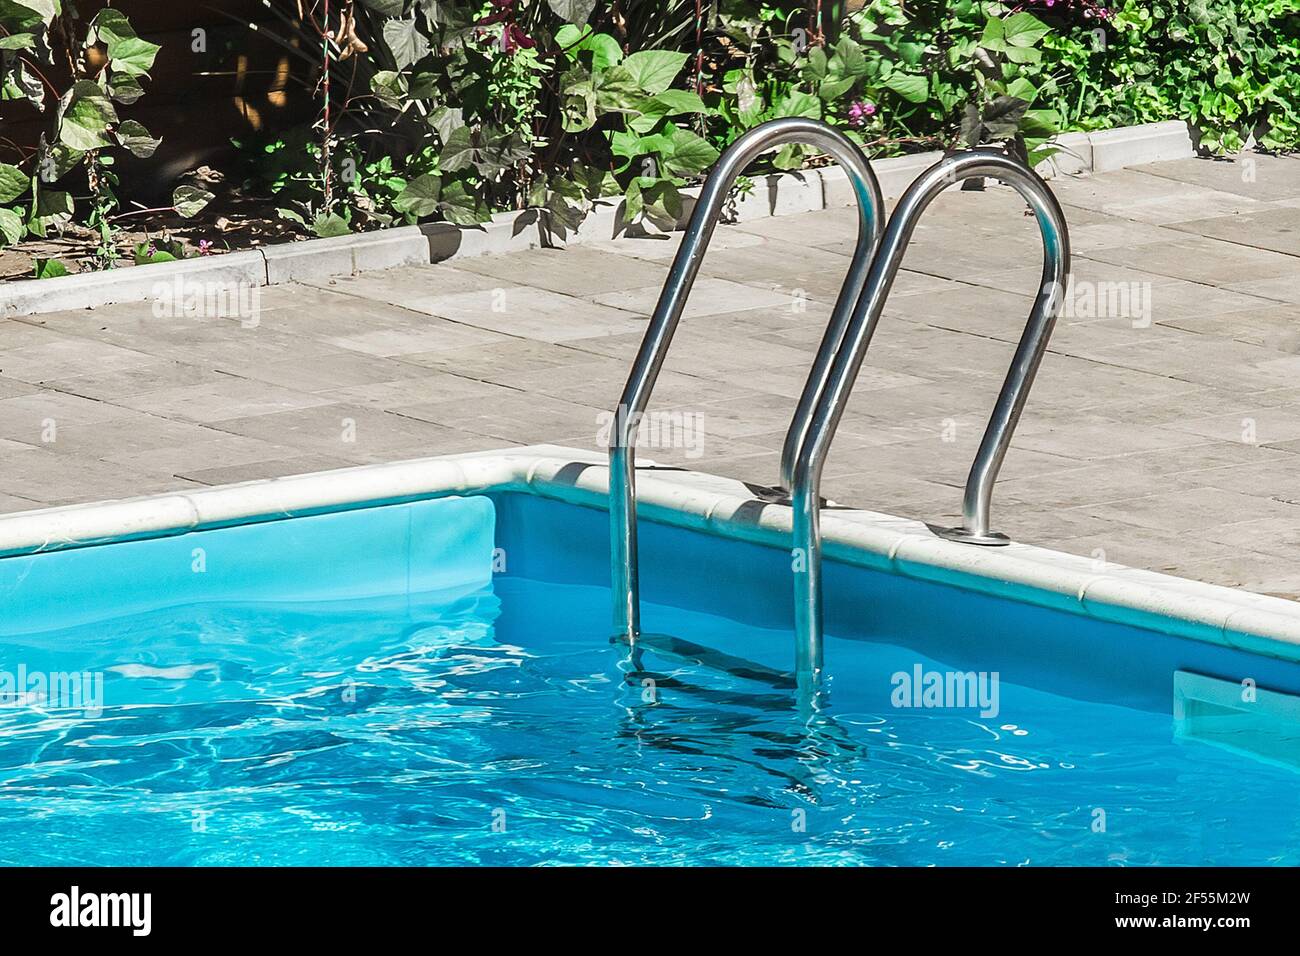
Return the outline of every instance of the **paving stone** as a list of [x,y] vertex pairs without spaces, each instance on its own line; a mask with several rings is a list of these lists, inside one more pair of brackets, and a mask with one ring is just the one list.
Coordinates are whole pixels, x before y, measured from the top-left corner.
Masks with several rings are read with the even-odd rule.
[[0,399],[14,397],[31,394],[40,390],[39,386],[34,385],[14,379],[10,379],[0,376]]
[[[1197,220],[1176,224],[1175,229],[1238,244],[1244,247],[1262,250],[1271,250],[1293,256],[1300,256],[1300,208],[1268,208],[1238,215]],[[1277,274],[1258,277],[1272,279]],[[1248,275],[1243,277],[1248,280],[1257,276]],[[1291,273],[1283,272],[1278,274],[1287,275]]]
[[[1300,264],[1294,257],[1257,248],[1195,235],[1175,242],[1090,250],[1089,259],[1121,265],[1134,262],[1137,250],[1141,248],[1143,268],[1159,274],[1204,283],[1228,282],[1270,278],[1292,274]],[[1289,210],[1294,221],[1300,220],[1300,210]]]
[[471,378],[486,379],[559,367],[588,360],[591,353],[567,344],[561,344],[497,335],[489,343],[478,346],[409,354],[403,357],[406,362]]
[[510,387],[463,376],[429,370],[420,377],[328,389],[315,393],[332,401],[387,408],[392,408],[424,402],[478,398],[488,403],[510,392]]
[[375,384],[399,381],[420,373],[420,367],[394,359],[337,351],[319,353],[308,362],[290,358],[280,358],[265,362],[242,362],[237,366],[229,366],[226,370],[245,378],[265,382],[275,386],[307,392],[325,391],[331,388]]
[[[559,342],[601,334],[612,335],[644,329],[644,320],[631,310],[611,307],[581,298],[516,285],[486,290],[429,298],[423,305],[430,313],[474,327],[542,341]],[[605,297],[614,298],[627,294],[621,293]]]
[[1079,506],[1082,511],[1118,522],[1177,533],[1192,532],[1216,526],[1264,518],[1288,520],[1300,517],[1300,506],[1218,488],[1181,488],[1176,490],[1135,497],[1130,494],[1114,501]]
[[0,513],[6,514],[34,510],[44,506],[44,501],[39,499],[32,499],[6,494],[0,494]]
[[[856,210],[849,208],[839,208],[814,212],[752,220],[716,232],[715,237],[733,231],[779,241],[784,244],[800,246],[818,246],[828,243],[854,242],[858,234],[859,220]],[[710,249],[714,248],[715,239],[710,245]]]
[[703,275],[767,287],[772,283],[784,290],[799,290],[809,297],[823,299],[830,305],[837,299],[851,263],[850,256],[812,246],[802,247],[787,243],[768,242],[758,246],[718,251],[707,256],[700,269]]
[[162,416],[201,423],[211,423],[316,406],[333,404],[331,399],[272,385],[254,380],[227,376],[217,382],[160,389],[119,399],[123,406]]
[[498,279],[498,284],[524,285],[570,295],[590,297],[594,294],[650,285],[662,285],[667,275],[667,266],[645,260],[601,250],[577,246],[569,249],[535,249],[503,256],[495,256],[464,260],[458,265],[461,270]]
[[1160,225],[1249,211],[1259,206],[1258,200],[1225,191],[1171,180],[1136,169],[1125,169],[1079,178],[1068,177],[1053,181],[1050,187],[1062,202],[1119,218]]
[[[573,403],[534,394],[516,392],[488,404],[479,399],[424,403],[399,407],[393,411],[434,429],[453,430],[523,444],[557,441],[566,436],[585,434],[595,435],[608,425],[608,412],[601,408]],[[472,450],[467,448],[448,448],[444,451],[426,453],[450,453],[454,450]]]
[[[220,430],[299,449],[303,452],[356,463],[382,462],[433,455],[458,453],[483,447],[480,437],[409,416],[358,405],[323,405],[220,421]],[[473,399],[473,404],[481,410],[482,402]]]
[[[1076,225],[1073,221],[1069,221],[1069,235],[1072,253],[1086,253],[1092,249],[1124,246],[1135,246],[1176,241],[1183,236],[1174,228],[1105,218],[1100,222]],[[1067,220],[1073,218],[1067,215]]]
[[291,453],[289,457],[243,464],[224,464],[206,468],[182,468],[179,477],[199,485],[210,486],[257,480],[264,480],[355,466],[355,462],[340,458],[321,455],[295,455]]
[[[601,241],[590,243],[589,248],[612,252],[616,254],[665,263],[670,263],[676,256],[683,234],[679,232],[668,235],[655,235],[620,238],[616,241]],[[722,226],[716,229],[708,245],[709,252],[759,245],[764,241],[762,237],[735,227]]]
[[104,342],[64,335],[53,335],[43,344],[23,346],[0,351],[0,372],[10,378],[37,384],[70,376],[91,369],[126,369],[150,364],[155,360],[145,353]]
[[[231,468],[298,457],[299,453],[296,449],[257,439],[223,433],[213,428],[190,426],[194,430],[188,440],[180,439],[162,446],[143,450],[118,450],[102,456],[103,460],[141,473],[170,475],[196,480],[194,473],[218,466]],[[341,467],[343,463],[336,459],[335,467]]]
[[1292,303],[1300,303],[1300,283],[1293,274],[1273,278],[1243,281],[1235,281],[1223,284],[1225,289],[1266,299]]
[[[167,387],[179,387],[217,383],[227,379],[228,375],[200,366],[170,361],[156,361],[146,365],[106,372],[96,372],[45,382],[44,386],[52,390],[106,402],[118,402],[122,399]],[[4,391],[0,385],[0,395]]]
[[33,445],[42,445],[56,440],[59,432],[71,426],[92,425],[128,418],[139,420],[142,416],[132,410],[115,405],[52,391],[43,391],[17,397],[0,400],[0,437]]
[[[683,312],[683,320],[749,309],[769,307],[790,307],[790,296],[761,289],[728,280],[704,276],[695,281]],[[644,317],[649,317],[654,311],[662,290],[659,285],[590,296],[593,302]]]
[[428,312],[427,304],[430,300],[453,294],[491,289],[501,285],[497,279],[463,270],[449,264],[440,264],[364,273],[353,276],[332,278],[309,283],[314,288],[380,302],[419,312]]
[[124,416],[105,421],[62,424],[52,434],[55,440],[39,442],[43,447],[70,460],[121,458],[156,449],[172,450],[211,437],[214,433],[202,426],[123,410]]
[[1300,160],[1293,156],[1271,156],[1249,151],[1232,157],[1186,159],[1152,163],[1141,168],[1142,172],[1178,183],[1190,184],[1236,194],[1262,201],[1300,198]]
[[1300,405],[1253,409],[1222,415],[1210,416],[1198,419],[1171,422],[1169,427],[1184,432],[1227,441],[1238,441],[1251,444],[1275,444],[1300,439]]
[[1221,336],[1286,353],[1300,353],[1300,304],[1284,305],[1199,316],[1169,319],[1160,323],[1187,331]]

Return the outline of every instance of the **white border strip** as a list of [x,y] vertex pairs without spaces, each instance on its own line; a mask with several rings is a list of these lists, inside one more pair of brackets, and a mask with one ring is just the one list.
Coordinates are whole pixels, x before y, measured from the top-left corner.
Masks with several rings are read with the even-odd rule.
[[[1300,603],[1096,561],[1019,543],[999,548],[979,548],[937,538],[920,522],[873,512],[827,509],[821,520],[826,552],[831,559],[1108,621],[1205,641],[1268,656],[1300,661]],[[590,452],[548,445],[433,458],[329,471],[150,497],[78,505],[0,516],[0,558],[349,509],[420,498],[508,491],[528,492],[602,510],[608,505],[606,459]],[[643,461],[637,484],[641,518],[779,548],[790,547],[790,510],[757,500],[742,482],[695,472],[657,469]]]
[[[600,202],[578,229],[560,238],[532,211],[512,211],[496,215],[481,227],[464,227],[443,223],[391,228],[370,233],[286,243],[242,252],[49,279],[0,282],[0,317],[14,317],[101,306],[110,303],[148,301],[175,283],[263,286],[357,274],[362,272],[540,248],[616,239],[623,234],[621,202],[612,199]],[[1133,165],[1195,156],[1188,125],[1181,121],[1168,121],[1090,133],[1066,133],[1056,139],[1062,150],[1037,168],[1046,179],[1057,175],[1107,171]],[[754,189],[734,204],[738,222],[850,205],[856,202],[848,176],[838,165],[757,177]],[[871,161],[886,200],[899,197],[914,178],[944,155],[937,151]],[[700,188],[682,190],[686,200],[679,228],[684,228]]]

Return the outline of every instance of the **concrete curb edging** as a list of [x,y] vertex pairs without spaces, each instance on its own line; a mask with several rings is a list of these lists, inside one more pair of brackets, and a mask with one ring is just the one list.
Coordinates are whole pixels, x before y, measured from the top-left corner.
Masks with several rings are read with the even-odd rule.
[[[861,510],[828,512],[822,517],[826,555],[834,560],[1030,604],[1291,661],[1300,661],[1300,603],[1111,564],[1018,543],[1002,548],[975,548],[935,537],[922,522]],[[0,516],[0,560],[114,542],[175,535],[245,523],[262,522],[434,497],[513,491],[531,493],[597,509],[607,508],[607,466],[603,456],[547,444],[528,447],[372,465],[125,500],[83,504]],[[696,472],[657,469],[642,459],[638,484],[640,518],[776,548],[790,547],[790,510],[756,500],[742,482]]]
[[[40,280],[19,280],[0,283],[0,319],[152,299],[197,287],[259,287],[472,257],[616,239],[625,233],[640,234],[640,229],[625,230],[621,222],[622,202],[612,199],[600,201],[576,231],[562,235],[533,210],[502,212],[480,227],[461,227],[445,223],[400,227],[369,233],[288,243],[215,256]],[[1066,133],[1056,139],[1061,152],[1037,166],[1044,178],[1106,171],[1158,161],[1195,157],[1196,153],[1187,122],[1167,121],[1088,133]],[[737,222],[852,205],[855,200],[845,172],[835,165],[753,178],[753,189],[738,198],[732,211]],[[897,198],[916,177],[943,155],[937,151],[872,161],[886,200]],[[700,189],[684,189],[683,229]]]

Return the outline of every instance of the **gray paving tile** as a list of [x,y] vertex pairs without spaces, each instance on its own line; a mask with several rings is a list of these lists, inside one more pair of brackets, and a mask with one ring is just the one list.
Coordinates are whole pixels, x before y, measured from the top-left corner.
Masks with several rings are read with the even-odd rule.
[[589,360],[591,353],[570,345],[496,335],[489,343],[476,346],[403,355],[404,361],[430,368],[472,378],[485,379],[560,367]]
[[[1300,257],[1300,208],[1286,207],[1267,209],[1238,215],[1197,220],[1176,224],[1176,229],[1261,250],[1268,250]],[[1272,275],[1260,276],[1246,275],[1244,279],[1276,277]]]
[[1259,200],[1225,191],[1171,180],[1137,169],[1124,169],[1086,177],[1066,177],[1053,180],[1050,187],[1063,203],[1119,218],[1159,225],[1249,211],[1259,206]]
[[512,388],[473,378],[442,372],[422,371],[420,377],[327,389],[315,393],[321,397],[337,402],[389,408],[432,401],[446,401],[477,397],[487,403],[509,393]]
[[171,361],[154,361],[146,365],[104,372],[93,372],[45,382],[43,386],[53,390],[100,401],[113,402],[163,388],[213,384],[226,380],[228,375],[201,366]]
[[182,466],[180,477],[197,484],[208,486],[284,477],[355,466],[355,462],[340,458],[321,455],[301,455],[290,452],[287,457],[264,461],[238,464],[221,464],[210,467],[187,468]]
[[1169,319],[1160,323],[1187,331],[1220,336],[1282,352],[1294,354],[1300,351],[1300,303],[1293,305],[1282,304],[1239,311]]
[[10,378],[37,384],[66,377],[83,372],[88,369],[113,370],[133,368],[151,364],[153,360],[147,353],[104,342],[52,333],[45,342],[0,351],[0,372]]
[[[497,279],[497,285],[524,285],[569,295],[590,297],[596,294],[649,285],[662,285],[667,275],[667,265],[603,250],[575,246],[568,249],[537,249],[501,256],[492,256],[466,260],[458,266],[461,270]],[[715,251],[706,261],[710,262],[719,253]]]
[[445,263],[363,273],[355,276],[330,278],[307,284],[324,291],[344,294],[396,306],[418,312],[429,313],[429,302],[448,295],[492,289],[502,284],[492,276],[479,275]]
[[400,381],[420,373],[419,366],[394,359],[338,351],[318,354],[308,362],[293,358],[277,358],[266,362],[247,361],[234,365],[223,366],[224,370],[244,378],[265,382],[274,386],[306,392],[315,392],[350,386],[361,386]]
[[1143,172],[1179,183],[1191,184],[1240,195],[1260,201],[1267,201],[1300,198],[1300,160],[1292,156],[1270,156],[1251,151],[1230,157],[1216,158],[1194,158],[1153,163],[1141,168]]
[[733,232],[761,237],[799,246],[820,246],[828,243],[853,242],[858,234],[858,214],[852,207],[753,220],[722,228],[717,235]]
[[17,380],[0,377],[0,399],[8,398],[31,394],[40,390],[39,386]]
[[40,499],[30,499],[8,494],[0,494],[0,513],[9,514],[37,509],[45,506],[45,502]]
[[217,381],[197,385],[166,388],[125,397],[119,400],[123,406],[160,416],[201,423],[210,423],[315,406],[332,404],[332,399],[280,387],[256,380],[227,376]]
[[[428,299],[424,306],[430,313],[481,329],[548,342],[560,342],[603,334],[612,335],[644,330],[645,321],[632,310],[604,305],[594,301],[516,285],[480,291],[459,293]],[[612,295],[603,298],[618,298]]]
[[568,436],[584,434],[596,435],[608,424],[604,407],[587,406],[529,393],[516,392],[487,404],[479,399],[424,403],[399,407],[393,411],[420,424],[430,423],[429,428],[460,431],[513,443],[556,442]]
[[1207,488],[1185,488],[1137,497],[1126,496],[1115,501],[1078,506],[1087,513],[1124,523],[1176,533],[1197,532],[1210,527],[1259,519],[1289,520],[1300,516],[1300,505],[1294,505],[1268,498],[1243,494],[1225,489]]
[[[476,450],[483,447],[481,439],[452,427],[446,427],[410,416],[358,405],[323,405],[220,421],[220,430],[298,449],[305,453],[358,463],[379,462]],[[482,409],[481,401],[473,400],[472,406]]]
[[[626,237],[613,241],[605,240],[588,243],[588,248],[611,252],[620,255],[660,262],[666,265],[675,257],[680,246],[682,232],[669,235],[658,235]],[[758,245],[764,241],[761,236],[724,223],[716,228],[708,246],[709,253]]]
[[[212,428],[188,426],[194,430],[191,434],[158,447],[135,450],[118,449],[102,456],[105,462],[119,465],[144,474],[169,475],[199,481],[195,474],[215,467],[232,468],[296,457],[298,450],[258,439],[224,433]],[[338,462],[331,467],[342,467]]]
[[1168,427],[1193,434],[1228,441],[1236,441],[1247,444],[1273,445],[1300,439],[1300,405],[1252,408],[1227,414],[1171,422]]
[[122,458],[157,449],[173,451],[177,448],[212,437],[215,433],[202,426],[138,413],[126,412],[126,416],[104,421],[71,423],[59,426],[51,441],[40,440],[42,447],[70,460],[99,459],[113,459],[124,464]]
[[[1299,263],[1291,256],[1202,236],[1192,236],[1175,242],[1095,249],[1089,252],[1089,259],[1121,265],[1134,262],[1137,251],[1141,249],[1143,268],[1159,274],[1204,283],[1232,282],[1271,278],[1293,274]],[[1293,221],[1300,219],[1300,210],[1290,210]]]
[[1238,282],[1234,281],[1224,284],[1225,289],[1267,299],[1291,303],[1300,303],[1300,280],[1294,274],[1271,278]]
[[[790,296],[715,277],[702,276],[695,281],[683,313],[684,320],[748,309],[771,307],[791,307]],[[639,316],[647,317],[652,314],[662,291],[660,286],[656,285],[590,296],[593,302]]]

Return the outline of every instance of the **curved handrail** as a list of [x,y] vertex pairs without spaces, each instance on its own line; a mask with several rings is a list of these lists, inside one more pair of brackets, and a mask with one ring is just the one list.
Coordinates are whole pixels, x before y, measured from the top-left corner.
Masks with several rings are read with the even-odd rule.
[[[611,560],[615,628],[633,644],[640,633],[634,454],[635,432],[641,420],[715,226],[734,180],[755,157],[770,149],[790,142],[812,145],[831,155],[848,173],[858,205],[859,231],[856,250],[814,362],[810,381],[795,416],[796,423],[811,420],[811,414],[883,232],[883,202],[877,181],[861,151],[848,139],[820,121],[793,117],[769,121],[740,136],[722,155],[702,189],[614,415],[614,423],[609,448],[609,485],[611,528]],[[792,454],[797,447],[787,438],[786,450]]]
[[1028,167],[1001,152],[978,149],[946,156],[918,177],[901,198],[892,217],[813,414],[813,421],[796,455],[792,493],[795,564],[796,671],[801,690],[814,690],[819,686],[822,667],[822,615],[819,490],[825,459],[918,219],[930,203],[945,188],[963,179],[982,177],[998,179],[1016,188],[1032,207],[1043,238],[1044,261],[1041,285],[964,489],[963,527],[942,533],[947,537],[973,544],[1006,544],[1007,537],[990,532],[988,516],[992,489],[1060,309],[1070,264],[1068,233],[1061,208],[1043,180]]

